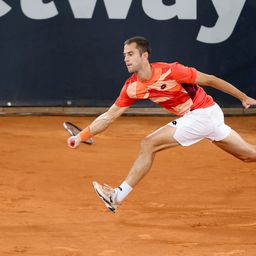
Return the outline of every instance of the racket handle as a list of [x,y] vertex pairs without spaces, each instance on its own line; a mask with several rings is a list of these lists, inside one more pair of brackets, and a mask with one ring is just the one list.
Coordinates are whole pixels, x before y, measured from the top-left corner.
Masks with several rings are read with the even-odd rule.
[[75,136],[71,136],[67,141],[68,146],[74,149],[78,147],[80,145],[81,141],[81,139],[79,135]]

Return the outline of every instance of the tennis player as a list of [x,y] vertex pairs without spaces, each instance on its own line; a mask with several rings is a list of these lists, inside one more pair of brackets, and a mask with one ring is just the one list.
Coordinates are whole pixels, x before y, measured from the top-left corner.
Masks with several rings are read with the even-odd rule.
[[137,36],[125,41],[123,53],[125,62],[128,72],[132,74],[126,81],[119,96],[111,107],[104,113],[98,117],[87,127],[81,131],[78,135],[69,137],[67,144],[72,148],[77,148],[82,141],[85,141],[103,131],[120,116],[137,100],[141,100],[148,99],[154,102],[180,117],[157,130],[143,139],[141,145],[140,151],[128,175],[118,188],[112,188],[106,184],[102,185],[96,182],[93,182],[94,189],[99,197],[110,211],[115,212],[118,207],[143,177],[147,174],[151,167],[156,153],[161,150],[178,146],[190,146],[204,139],[209,139],[220,148],[231,154],[237,158],[245,162],[251,162],[256,161],[256,146],[248,143],[235,131],[225,124],[223,112],[211,96],[207,95],[202,86],[209,86],[222,91],[233,96],[239,100],[246,109],[252,105],[256,105],[256,100],[249,97],[231,84],[213,75],[209,75],[201,72],[191,67],[187,67],[177,62],[173,63],[164,63],[162,62],[150,63],[149,58],[151,51],[149,43],[145,38]]

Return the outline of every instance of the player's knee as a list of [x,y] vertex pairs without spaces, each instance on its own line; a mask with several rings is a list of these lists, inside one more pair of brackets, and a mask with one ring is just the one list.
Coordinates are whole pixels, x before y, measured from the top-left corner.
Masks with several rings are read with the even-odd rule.
[[248,156],[250,157],[242,157],[240,158],[243,162],[248,163],[252,162],[256,162],[256,157],[252,157]]
[[248,162],[256,162],[256,147],[254,147],[247,153],[249,154],[244,155],[239,157],[242,161],[250,163]]
[[141,150],[144,151],[153,151],[154,146],[153,141],[150,136],[146,136],[148,137],[143,138],[141,142]]
[[251,162],[256,162],[256,154],[255,156],[251,156],[247,157],[244,159],[242,159],[243,161],[248,163]]

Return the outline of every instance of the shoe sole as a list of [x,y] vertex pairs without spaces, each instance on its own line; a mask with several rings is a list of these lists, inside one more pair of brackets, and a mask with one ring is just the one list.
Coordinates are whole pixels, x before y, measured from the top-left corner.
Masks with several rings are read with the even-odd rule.
[[97,183],[95,182],[93,182],[93,186],[95,191],[97,195],[105,205],[107,208],[109,210],[114,213],[115,213],[115,211],[116,209],[112,206],[110,202],[105,199],[99,192],[96,187],[97,185]]

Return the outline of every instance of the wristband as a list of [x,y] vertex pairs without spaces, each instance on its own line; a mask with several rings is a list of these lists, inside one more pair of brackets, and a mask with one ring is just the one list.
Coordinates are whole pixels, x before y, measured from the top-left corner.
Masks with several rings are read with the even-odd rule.
[[86,141],[92,137],[93,137],[93,134],[90,133],[90,129],[88,125],[87,127],[82,130],[79,134],[81,139],[81,141]]

